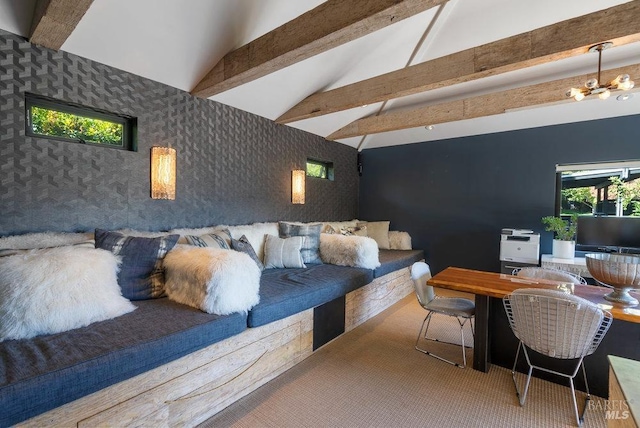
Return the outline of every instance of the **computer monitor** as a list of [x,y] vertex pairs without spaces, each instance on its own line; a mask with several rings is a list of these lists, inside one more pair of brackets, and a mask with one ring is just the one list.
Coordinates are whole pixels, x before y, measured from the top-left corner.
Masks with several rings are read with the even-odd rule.
[[578,250],[584,250],[588,251],[600,249],[609,249],[613,250],[624,249],[640,249],[640,217],[590,216],[579,216],[578,221],[577,239],[576,242]]

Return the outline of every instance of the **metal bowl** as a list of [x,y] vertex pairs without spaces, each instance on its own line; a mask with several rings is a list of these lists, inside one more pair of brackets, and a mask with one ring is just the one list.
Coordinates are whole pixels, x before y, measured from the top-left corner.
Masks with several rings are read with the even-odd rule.
[[628,293],[629,291],[640,287],[640,256],[636,255],[599,253],[585,254],[586,264],[588,269],[593,278],[602,283],[615,289],[614,291],[604,296],[607,300],[628,305],[636,305],[640,302]]

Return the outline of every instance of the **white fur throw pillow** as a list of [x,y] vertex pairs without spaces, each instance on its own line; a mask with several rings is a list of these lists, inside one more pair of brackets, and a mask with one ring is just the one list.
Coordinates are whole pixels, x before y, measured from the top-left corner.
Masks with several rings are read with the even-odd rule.
[[231,250],[218,249],[209,247],[196,247],[179,245],[168,253],[164,259],[165,275],[165,289],[169,298],[177,302],[197,308],[205,312],[220,315],[225,315],[237,312],[245,313],[259,302],[259,290],[261,271],[253,260],[246,254]]
[[361,267],[363,268],[374,269],[380,266],[378,251],[378,246],[375,240],[371,238],[351,235],[347,236],[339,234],[321,234],[320,239],[320,252],[323,262],[343,266]]
[[389,237],[390,249],[394,250],[412,250],[411,238],[409,233],[401,231],[389,231],[388,235]]
[[107,250],[78,247],[59,247],[49,249],[31,250],[22,254],[0,258],[0,340],[31,338],[38,335],[56,333],[86,326],[94,322],[110,319],[132,311],[137,308],[122,296],[117,280],[119,259]]

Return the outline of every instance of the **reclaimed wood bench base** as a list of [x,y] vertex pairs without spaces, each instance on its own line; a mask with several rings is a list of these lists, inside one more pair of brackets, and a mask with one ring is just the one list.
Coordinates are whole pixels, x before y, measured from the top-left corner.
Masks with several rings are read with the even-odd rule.
[[[195,426],[300,362],[313,353],[313,309],[309,309],[284,319],[256,328],[250,328],[239,334],[159,367],[101,390],[30,419],[18,425],[26,427],[59,426],[97,427],[104,426]],[[345,331],[349,331],[403,298],[413,291],[409,268],[405,268],[376,279],[371,283],[346,295]]]

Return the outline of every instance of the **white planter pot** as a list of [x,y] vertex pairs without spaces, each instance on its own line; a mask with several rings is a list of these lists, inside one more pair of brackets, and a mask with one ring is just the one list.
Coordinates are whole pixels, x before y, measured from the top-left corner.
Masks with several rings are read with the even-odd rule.
[[553,243],[552,254],[554,258],[573,259],[575,256],[575,241],[566,241],[553,239]]

